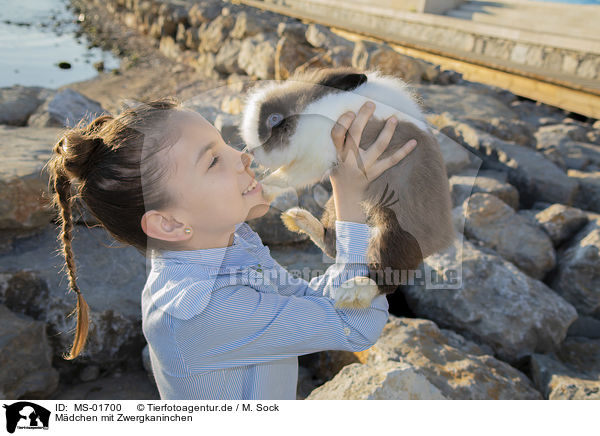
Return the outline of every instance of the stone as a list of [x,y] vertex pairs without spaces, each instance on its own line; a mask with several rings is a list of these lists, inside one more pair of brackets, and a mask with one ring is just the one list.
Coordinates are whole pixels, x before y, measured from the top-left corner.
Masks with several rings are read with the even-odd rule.
[[11,399],[45,399],[57,390],[59,382],[59,374],[52,366],[52,351],[46,333],[46,324],[26,316],[13,313],[4,305],[0,304],[0,361],[3,369],[0,375],[0,397]]
[[553,204],[553,205],[537,213],[534,217],[540,226],[550,237],[554,245],[557,246],[569,239],[573,234],[579,230],[589,221],[586,213],[579,209],[559,204]]
[[266,37],[262,33],[258,35],[244,39],[241,46],[238,58],[238,65],[250,76],[259,79],[274,79],[274,63],[277,41]]
[[547,234],[536,226],[531,224],[523,217],[515,213],[514,209],[495,196],[487,193],[475,193],[463,202],[463,208],[465,216],[465,236],[471,240],[476,240],[496,251],[499,255],[513,263],[530,276],[537,279],[541,279],[556,265],[556,256],[552,242]]
[[544,201],[573,205],[577,197],[578,183],[566,174],[552,162],[535,150],[502,140],[486,132],[480,130],[465,123],[456,121],[448,114],[437,119],[437,126],[446,135],[462,144],[478,155],[483,161],[486,168],[499,170],[507,173],[509,182],[519,190],[520,207],[527,208],[535,201]]
[[272,25],[268,23],[267,19],[256,11],[252,11],[250,8],[246,11],[240,12],[235,18],[235,22],[233,28],[230,33],[231,38],[234,38],[239,40],[256,35],[263,32],[267,28],[271,27]]
[[579,231],[565,247],[558,252],[558,259],[557,271],[551,285],[554,290],[573,305],[580,314],[600,317],[600,220],[592,220]]
[[73,233],[73,250],[77,267],[77,283],[90,309],[90,328],[87,342],[82,355],[85,361],[65,362],[61,355],[69,351],[73,342],[76,317],[65,317],[76,308],[76,294],[69,290],[63,255],[57,237],[60,229],[54,224],[48,224],[44,231],[31,237],[22,239],[14,250],[0,254],[0,300],[5,301],[11,310],[27,310],[18,305],[14,298],[6,298],[16,292],[14,287],[23,282],[14,280],[14,275],[23,271],[33,271],[48,289],[46,298],[31,296],[27,305],[38,314],[36,319],[47,324],[56,365],[62,364],[65,372],[79,371],[82,365],[95,364],[104,368],[119,362],[126,362],[133,358],[138,359],[144,339],[140,326],[141,319],[140,294],[146,280],[146,260],[135,248],[114,246],[114,241],[104,229],[75,226]]
[[28,121],[28,125],[34,127],[74,127],[82,121],[86,124],[90,122],[97,117],[107,113],[97,101],[88,98],[82,94],[70,88],[66,88],[49,97],[30,117]]
[[148,378],[144,370],[140,368],[133,370],[128,370],[124,372],[115,372],[92,381],[84,382],[73,385],[63,384],[58,391],[48,399],[56,401],[71,400],[160,400],[160,395],[156,387]]
[[315,48],[321,48],[330,50],[337,46],[344,45],[349,47],[353,47],[354,43],[336,34],[323,25],[312,23],[307,26],[305,34],[306,41]]
[[56,214],[49,208],[48,183],[49,179],[47,171],[42,171],[52,154],[53,145],[59,140],[62,133],[62,129],[52,128],[18,127],[0,126],[0,135],[2,139],[2,158],[0,162],[0,230],[9,230],[14,233],[45,227]]
[[216,18],[221,14],[222,6],[221,4],[214,2],[209,2],[205,3],[194,3],[188,12],[188,18],[189,22],[192,26],[199,27],[201,24],[210,22]]
[[600,319],[595,318],[587,316],[580,316],[570,327],[567,334],[568,337],[579,336],[594,339],[600,339]]
[[419,277],[451,277],[456,279],[434,287],[422,280],[409,285],[403,291],[411,310],[418,316],[430,319],[443,328],[452,329],[466,338],[480,344],[486,344],[492,348],[496,356],[510,363],[521,361],[533,353],[553,350],[565,339],[567,330],[578,316],[574,307],[545,284],[528,276],[512,264],[485,247],[477,247],[466,239],[457,238],[454,244],[444,251],[425,258]]
[[238,64],[238,58],[241,46],[241,42],[239,40],[231,39],[227,39],[221,46],[215,56],[215,69],[221,73],[228,74],[236,73],[237,74],[245,72]]
[[207,25],[205,30],[200,32],[200,37],[199,50],[202,51],[216,53],[220,48],[224,41],[228,36],[230,31],[233,27],[234,23],[233,17],[220,15]]
[[[492,118],[509,119],[517,118],[515,112],[504,102],[499,98],[497,93],[491,87],[459,84],[451,86],[424,84],[414,84],[410,87],[420,96],[423,107],[427,112],[438,115],[442,115],[447,112],[447,116],[456,120],[482,120],[486,122]],[[438,128],[444,127],[436,124]]]
[[478,172],[473,170],[458,174],[450,177],[449,181],[453,205],[456,206],[460,205],[472,194],[479,192],[494,195],[514,209],[518,209],[519,200],[518,191],[513,186],[506,182],[499,180],[499,177],[506,176],[505,174],[497,171],[489,170],[482,170]]
[[42,103],[55,91],[39,87],[27,87],[19,85],[5,88],[0,88],[0,124],[18,126],[22,126],[26,125],[29,118]]
[[472,171],[476,171],[481,165],[481,160],[475,155],[463,146],[457,142],[435,129],[430,130],[438,142],[447,173],[449,177],[462,171],[469,169]]
[[276,47],[274,64],[275,68],[275,80],[283,80],[287,79],[292,75],[296,68],[308,61],[320,53],[306,44],[300,44],[293,39],[287,36],[283,36],[279,40]]
[[362,363],[375,365],[388,361],[396,361],[410,365],[417,373],[421,374],[448,399],[541,399],[540,393],[536,391],[531,381],[522,373],[508,364],[494,358],[488,346],[476,344],[451,330],[440,329],[434,322],[424,319],[402,318],[391,315],[377,342],[369,349],[359,353]]
[[569,169],[567,173],[570,180],[578,182],[579,190],[575,199],[574,205],[582,209],[595,212],[600,212],[600,171],[587,172]]
[[566,339],[560,348],[555,354],[550,355],[534,354],[531,359],[531,370],[535,384],[548,400],[562,400],[571,399],[575,400],[590,399],[600,399],[600,340],[595,340],[578,337],[571,337]]
[[306,400],[440,400],[446,399],[437,388],[430,383],[425,377],[417,372],[409,365],[405,363],[387,361],[379,364],[364,364],[354,363],[345,367],[330,381],[312,391]]

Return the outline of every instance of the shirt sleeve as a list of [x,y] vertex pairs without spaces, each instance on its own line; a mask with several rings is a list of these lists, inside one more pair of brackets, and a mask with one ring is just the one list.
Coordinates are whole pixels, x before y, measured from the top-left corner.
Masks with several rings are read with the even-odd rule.
[[278,291],[281,295],[312,296],[325,296],[330,297],[334,294],[334,290],[339,287],[344,281],[357,276],[368,276],[367,255],[371,229],[367,224],[339,220],[335,221],[336,229],[336,262],[327,269],[324,274],[313,278],[308,282],[300,277],[296,278],[277,262],[275,264],[278,280]]
[[201,313],[189,319],[172,318],[173,335],[181,358],[191,373],[259,363],[326,350],[362,351],[372,346],[378,339],[388,318],[388,303],[385,294],[376,295],[367,309],[335,308],[333,299],[321,296],[287,296],[276,293],[264,293],[247,286],[228,286],[213,291],[209,304]]

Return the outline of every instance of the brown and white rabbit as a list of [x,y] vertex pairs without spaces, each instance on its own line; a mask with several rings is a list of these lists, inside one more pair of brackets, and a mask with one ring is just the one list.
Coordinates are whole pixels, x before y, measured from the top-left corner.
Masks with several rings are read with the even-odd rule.
[[[271,200],[287,188],[304,188],[321,180],[337,164],[337,151],[331,137],[332,128],[341,115],[348,111],[357,112],[368,99],[376,103],[375,111],[363,131],[359,146],[364,150],[375,141],[388,118],[394,114],[399,120],[389,146],[379,158],[385,158],[414,137],[418,145],[402,160],[370,182],[363,205],[367,218],[367,224],[373,228],[368,251],[369,278],[357,278],[336,291],[335,300],[338,307],[368,307],[373,297],[379,293],[393,293],[399,284],[382,282],[383,272],[391,267],[392,271],[412,270],[418,267],[424,258],[449,246],[455,237],[451,214],[451,201],[447,174],[438,142],[428,127],[414,96],[408,91],[406,83],[396,77],[383,75],[378,70],[362,71],[349,67],[310,70],[295,74],[285,81],[270,81],[266,85],[260,83],[247,92],[240,131],[248,150],[252,152],[257,163],[274,171],[261,181],[265,198]],[[282,213],[281,217],[288,230],[305,233],[330,257],[335,258],[335,206],[333,195],[327,203],[320,221],[305,209],[294,207]]]

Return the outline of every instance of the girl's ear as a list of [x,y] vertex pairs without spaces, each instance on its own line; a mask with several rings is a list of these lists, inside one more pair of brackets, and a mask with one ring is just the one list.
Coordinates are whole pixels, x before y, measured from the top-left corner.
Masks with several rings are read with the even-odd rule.
[[184,224],[171,217],[166,216],[165,214],[155,210],[150,210],[143,215],[141,221],[141,226],[144,232],[151,238],[167,241],[177,241],[187,239],[191,236],[184,233]]

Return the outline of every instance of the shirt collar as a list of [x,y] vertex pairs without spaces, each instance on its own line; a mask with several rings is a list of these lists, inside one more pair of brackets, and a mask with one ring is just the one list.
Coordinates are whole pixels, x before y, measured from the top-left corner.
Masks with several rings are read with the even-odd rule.
[[237,267],[243,267],[256,264],[261,262],[268,268],[271,263],[270,252],[269,248],[264,246],[258,234],[251,229],[244,221],[243,223],[237,224],[232,245],[224,247],[206,249],[190,250],[164,250],[160,253],[153,251],[151,259],[153,265],[158,264],[168,265],[171,264],[186,264],[191,263],[215,269]]

